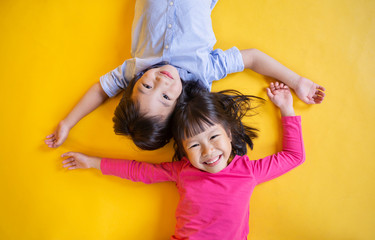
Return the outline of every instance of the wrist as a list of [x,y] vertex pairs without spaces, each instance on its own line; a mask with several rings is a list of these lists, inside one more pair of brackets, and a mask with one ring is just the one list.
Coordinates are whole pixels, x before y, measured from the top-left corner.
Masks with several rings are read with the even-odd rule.
[[61,120],[59,124],[61,128],[64,128],[68,130],[69,132],[70,130],[74,125],[66,118],[66,119]]
[[101,162],[101,158],[97,157],[92,157],[92,159],[90,161],[90,166],[88,167],[93,168],[95,168],[99,170],[101,170],[100,168]]
[[292,107],[283,107],[285,108],[280,108],[280,112],[283,117],[290,116],[295,116],[294,108]]
[[298,87],[300,83],[303,78],[303,77],[298,75],[297,73],[295,77],[294,76],[291,83],[289,87],[296,91],[296,90]]

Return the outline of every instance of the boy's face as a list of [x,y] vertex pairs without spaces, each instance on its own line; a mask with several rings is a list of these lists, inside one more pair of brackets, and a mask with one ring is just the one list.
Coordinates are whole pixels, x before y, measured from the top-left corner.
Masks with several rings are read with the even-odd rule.
[[140,113],[146,113],[147,116],[161,116],[165,119],[171,114],[174,109],[176,102],[182,91],[182,85],[180,77],[178,72],[176,68],[170,65],[165,65],[158,68],[154,68],[149,70],[135,83],[132,95],[132,99],[140,105]]
[[208,127],[205,131],[192,137],[186,139],[181,142],[183,146],[188,159],[193,166],[201,170],[212,173],[216,173],[221,171],[228,165],[228,161],[230,157],[232,149],[231,142],[231,138],[224,129],[221,124],[217,124]]

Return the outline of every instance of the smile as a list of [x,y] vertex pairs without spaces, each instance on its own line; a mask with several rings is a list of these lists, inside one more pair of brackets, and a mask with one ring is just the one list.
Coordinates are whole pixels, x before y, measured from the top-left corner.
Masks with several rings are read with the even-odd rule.
[[166,76],[171,79],[174,79],[172,75],[170,75],[172,74],[167,71],[160,71],[160,73]]
[[211,167],[216,166],[220,161],[218,160],[220,160],[222,155],[220,155],[215,158],[211,160],[205,162],[203,163]]

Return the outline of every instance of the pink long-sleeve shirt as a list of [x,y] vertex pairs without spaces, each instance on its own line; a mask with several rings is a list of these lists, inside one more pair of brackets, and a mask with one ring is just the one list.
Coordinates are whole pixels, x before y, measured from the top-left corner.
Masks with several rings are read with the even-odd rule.
[[301,120],[300,116],[282,117],[283,129],[283,147],[282,151],[258,160],[250,161],[248,156],[235,156],[225,169],[217,173],[210,173],[202,171],[192,166],[188,159],[184,158],[176,162],[166,162],[159,164],[154,164],[127,160],[109,159],[103,158],[101,162],[101,170],[103,174],[117,176],[134,181],[140,181],[148,184],[157,182],[172,181],[176,183],[180,196],[176,212],[176,218],[177,222],[175,232],[171,239],[202,239],[241,240],[246,239],[249,232],[249,205],[250,197],[256,185],[280,176],[304,162],[305,154],[302,137]]

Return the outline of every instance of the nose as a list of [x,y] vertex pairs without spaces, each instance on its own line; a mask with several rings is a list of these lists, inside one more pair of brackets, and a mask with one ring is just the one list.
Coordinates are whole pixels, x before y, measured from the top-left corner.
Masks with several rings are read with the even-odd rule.
[[202,156],[205,157],[210,156],[214,149],[212,145],[210,144],[204,144],[202,147]]
[[156,82],[159,83],[161,83],[167,86],[171,85],[170,84],[170,81],[165,77],[161,74],[157,74],[155,80],[156,78]]

